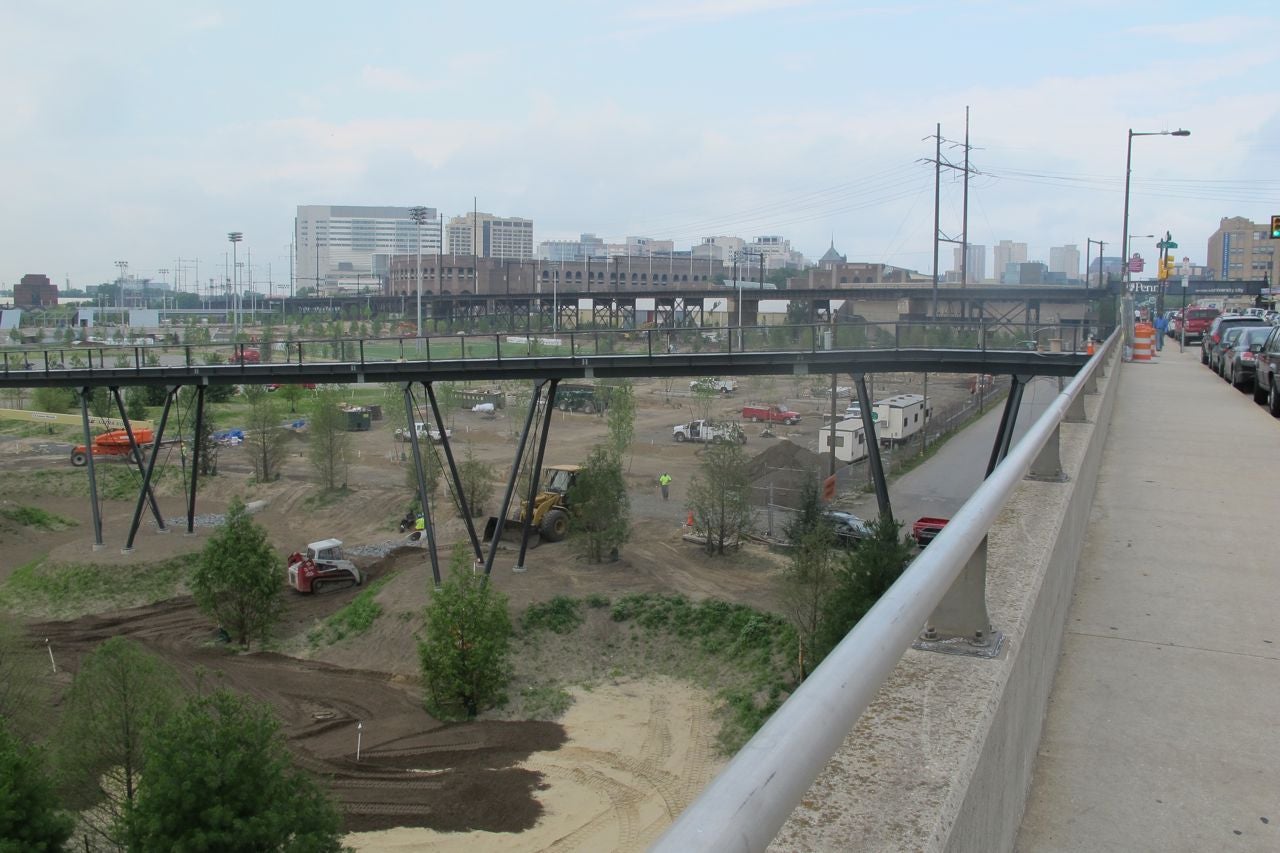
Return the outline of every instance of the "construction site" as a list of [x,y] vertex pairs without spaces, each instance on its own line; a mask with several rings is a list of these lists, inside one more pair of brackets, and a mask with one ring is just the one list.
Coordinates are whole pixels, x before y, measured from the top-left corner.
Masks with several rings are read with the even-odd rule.
[[[276,711],[298,763],[325,783],[342,809],[348,844],[358,850],[640,850],[649,844],[727,761],[722,732],[725,704],[718,673],[697,669],[679,638],[641,633],[597,608],[572,635],[516,633],[507,704],[466,723],[441,723],[424,710],[417,643],[433,584],[425,537],[411,527],[413,437],[422,453],[435,453],[442,437],[424,412],[410,424],[379,387],[348,386],[351,416],[345,486],[333,493],[319,486],[308,462],[307,388],[290,415],[279,478],[257,483],[242,414],[234,400],[214,415],[221,439],[214,476],[203,477],[189,536],[182,433],[157,453],[156,502],[170,529],[162,533],[147,514],[132,550],[122,553],[140,478],[113,421],[96,422],[93,448],[86,448],[77,425],[30,416],[30,400],[8,400],[0,423],[0,609],[18,617],[54,661],[53,692],[67,689],[82,657],[111,636],[130,636],[174,667],[190,690],[213,682],[267,703]],[[746,378],[708,400],[690,390],[690,377],[636,381],[634,439],[623,460],[632,532],[614,560],[592,565],[577,554],[571,514],[551,504],[537,518],[542,543],[523,557],[506,542],[497,550],[490,581],[506,596],[514,624],[528,608],[560,596],[608,602],[636,593],[680,594],[694,601],[715,599],[782,616],[778,581],[787,563],[781,532],[805,482],[819,483],[835,470],[838,506],[849,504],[871,487],[865,459],[845,463],[822,451],[821,432],[843,418],[854,397],[829,377]],[[286,609],[269,645],[245,654],[217,641],[217,627],[195,607],[184,579],[183,558],[199,552],[235,497],[245,501],[278,555]],[[708,443],[673,439],[673,429],[699,419],[734,424],[748,460],[755,517],[754,533],[732,554],[714,557],[688,538],[688,495]],[[992,405],[1000,389],[974,375],[883,374],[873,377],[874,399],[921,394],[931,411],[922,428],[899,440],[880,439],[890,473],[918,461],[923,450]],[[474,390],[444,415],[453,453],[490,464],[496,493],[476,524],[495,512],[517,445],[529,392],[497,386]],[[544,468],[567,477],[606,436],[607,396],[568,389],[548,418]],[[443,564],[469,533],[447,488],[432,494],[431,533]],[[94,550],[83,456],[93,450],[106,547]],[[786,421],[758,423],[741,418],[748,403],[787,412]],[[36,527],[23,523],[20,508],[33,508],[66,523]],[[49,580],[58,575],[94,577],[83,589]],[[357,603],[374,617],[357,629],[347,617]],[[657,484],[662,473],[672,478],[666,500]],[[150,442],[150,425],[141,425],[134,440]]]

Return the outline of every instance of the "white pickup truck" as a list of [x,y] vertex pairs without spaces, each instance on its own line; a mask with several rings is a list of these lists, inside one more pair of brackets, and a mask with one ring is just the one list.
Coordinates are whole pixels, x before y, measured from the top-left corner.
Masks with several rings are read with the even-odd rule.
[[723,394],[732,394],[736,389],[736,381],[731,379],[725,379],[704,377],[690,381],[690,389],[693,393],[703,389],[708,389],[715,392]]
[[683,424],[673,426],[673,439],[677,442],[683,442],[688,441],[717,443],[729,441],[734,441],[742,444],[746,444],[746,434],[737,423],[717,423],[710,421],[699,419]]
[[[433,441],[437,442],[441,441],[441,435],[439,429],[434,424],[430,425],[424,422],[417,422],[415,425],[415,432],[420,440],[428,437]],[[395,430],[395,436],[398,441],[410,441],[411,434],[408,429],[402,427]],[[452,433],[451,429],[446,428],[445,436],[451,437]]]

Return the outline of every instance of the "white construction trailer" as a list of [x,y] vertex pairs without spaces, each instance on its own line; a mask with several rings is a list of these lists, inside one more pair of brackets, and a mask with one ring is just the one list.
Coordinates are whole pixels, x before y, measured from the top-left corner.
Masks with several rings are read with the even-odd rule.
[[904,441],[923,429],[931,416],[932,406],[921,394],[901,394],[893,397],[885,398],[874,403],[877,416],[877,433],[880,441],[892,443]]
[[[860,417],[841,420],[835,424],[834,435],[836,459],[848,463],[859,461],[868,455],[863,423]],[[834,430],[828,425],[819,431],[817,451],[821,454],[830,454]],[[877,436],[879,434],[880,424],[875,424]]]

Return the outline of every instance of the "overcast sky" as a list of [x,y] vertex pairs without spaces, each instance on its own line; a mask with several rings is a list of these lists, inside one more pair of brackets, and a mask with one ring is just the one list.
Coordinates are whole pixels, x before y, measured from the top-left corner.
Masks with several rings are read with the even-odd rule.
[[[534,219],[535,240],[572,238],[589,231],[615,242],[630,234],[675,239],[679,249],[710,234],[782,234],[813,260],[831,240],[852,260],[880,261],[928,272],[932,269],[932,140],[935,122],[949,139],[962,140],[969,105],[975,175],[970,190],[969,241],[990,247],[1003,238],[1029,243],[1031,259],[1048,261],[1049,246],[1103,239],[1119,254],[1127,132],[1190,128],[1191,138],[1135,138],[1130,234],[1173,233],[1185,255],[1204,263],[1207,238],[1224,215],[1263,220],[1280,209],[1280,19],[1270,2],[1237,2],[1226,15],[1207,2],[835,2],[831,0],[652,0],[648,2],[145,2],[0,3],[0,227],[0,283],[10,285],[30,271],[76,287],[112,279],[119,259],[143,277],[199,257],[201,279],[221,273],[228,230],[243,231],[257,281],[287,282],[294,212],[298,204],[426,204],[453,216],[471,209]],[[942,230],[957,235],[961,227],[960,180],[949,174],[942,187]],[[951,249],[944,245],[940,269],[951,269]],[[1150,239],[1133,247],[1151,257]]]

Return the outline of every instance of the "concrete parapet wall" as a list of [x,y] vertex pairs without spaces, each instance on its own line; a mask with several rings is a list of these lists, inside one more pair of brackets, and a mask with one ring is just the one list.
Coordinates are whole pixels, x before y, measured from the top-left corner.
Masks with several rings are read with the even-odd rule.
[[1085,397],[1087,424],[1062,424],[1060,452],[1067,483],[1023,482],[989,534],[987,600],[993,626],[1006,634],[1001,658],[986,660],[909,650],[877,697],[784,826],[769,850],[785,851],[852,850],[1002,851],[1012,848],[1022,816],[1059,652],[1120,374],[1114,353],[1105,379],[1098,379],[1098,394]]

